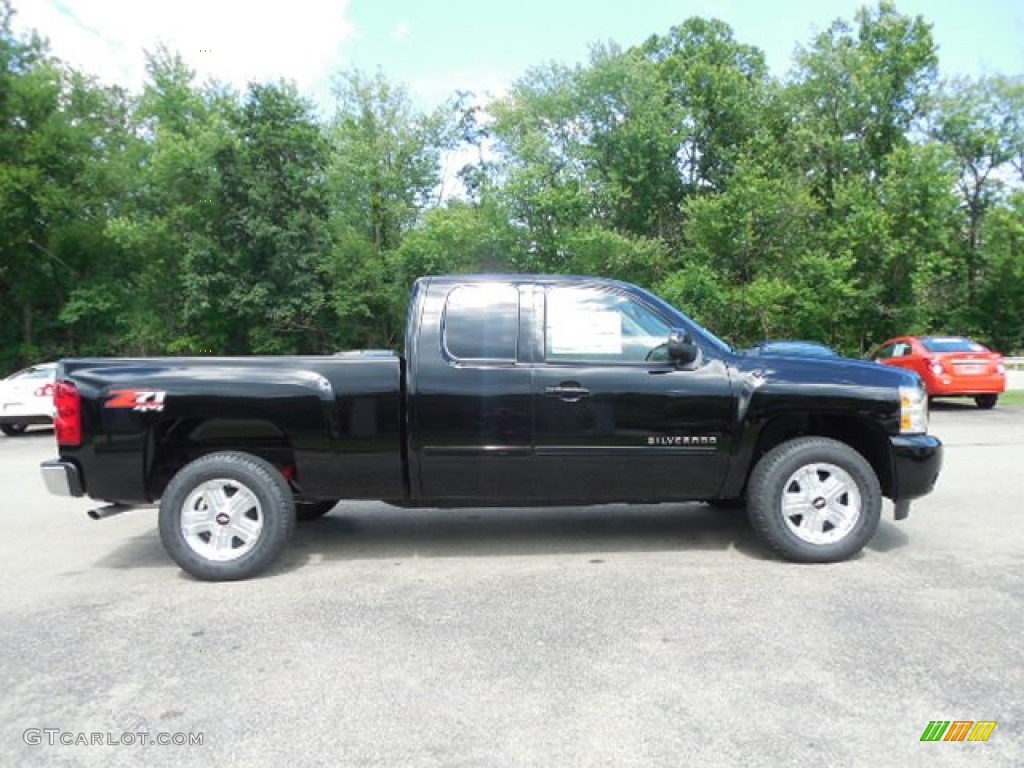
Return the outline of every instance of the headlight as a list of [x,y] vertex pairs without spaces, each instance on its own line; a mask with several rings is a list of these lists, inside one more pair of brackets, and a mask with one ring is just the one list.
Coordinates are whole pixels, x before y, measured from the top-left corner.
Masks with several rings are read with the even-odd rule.
[[900,433],[905,434],[922,434],[927,432],[928,426],[928,399],[926,390],[919,386],[900,386],[899,390],[900,402]]

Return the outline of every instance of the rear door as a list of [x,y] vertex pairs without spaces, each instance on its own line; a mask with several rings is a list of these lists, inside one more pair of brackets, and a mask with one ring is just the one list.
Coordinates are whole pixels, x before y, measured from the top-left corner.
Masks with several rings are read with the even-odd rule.
[[541,338],[532,380],[536,426],[534,494],[543,499],[574,501],[649,501],[710,497],[717,493],[727,470],[729,448],[728,441],[734,405],[727,368],[722,360],[704,353],[695,365],[681,369],[668,362],[664,347],[671,329],[670,320],[632,294],[604,285],[556,284],[547,288],[537,315]]
[[520,338],[522,293],[530,290],[501,280],[492,282],[468,282],[464,284],[433,284],[428,290],[411,359],[417,367],[410,380],[411,450],[418,469],[412,475],[414,496],[427,499],[491,502],[527,498],[531,495],[533,422],[532,376],[530,366],[524,362]]

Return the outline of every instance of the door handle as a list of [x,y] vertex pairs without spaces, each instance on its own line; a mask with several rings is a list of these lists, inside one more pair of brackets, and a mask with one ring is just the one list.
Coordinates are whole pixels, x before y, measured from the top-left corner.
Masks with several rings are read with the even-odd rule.
[[572,382],[566,382],[559,385],[549,386],[545,387],[545,394],[558,398],[566,402],[577,402],[583,398],[589,396],[590,391],[576,383]]

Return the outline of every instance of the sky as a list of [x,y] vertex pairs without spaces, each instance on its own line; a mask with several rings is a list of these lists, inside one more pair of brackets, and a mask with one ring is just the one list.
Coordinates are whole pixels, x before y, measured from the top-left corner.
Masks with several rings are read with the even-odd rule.
[[[35,29],[49,40],[53,54],[105,82],[139,90],[144,80],[144,50],[153,50],[160,42],[181,53],[202,79],[210,76],[242,88],[249,80],[290,79],[327,114],[331,114],[331,75],[345,69],[380,70],[393,81],[404,84],[424,108],[437,104],[457,90],[469,90],[483,97],[500,95],[530,67],[553,61],[570,64],[585,60],[592,43],[613,41],[627,48],[694,15],[718,17],[732,26],[739,41],[761,47],[773,72],[782,76],[789,70],[794,50],[839,17],[852,20],[860,0],[490,0],[286,0],[282,3],[240,0],[13,0],[15,30]],[[932,25],[943,75],[1024,74],[1024,0],[896,0],[901,13],[924,16]]]

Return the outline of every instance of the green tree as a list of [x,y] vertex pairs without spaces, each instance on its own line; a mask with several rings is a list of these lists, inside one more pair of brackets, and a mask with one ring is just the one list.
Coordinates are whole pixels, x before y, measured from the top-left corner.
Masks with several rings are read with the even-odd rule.
[[[336,83],[337,113],[324,124],[291,85],[257,82],[241,94],[216,83],[199,84],[179,55],[161,48],[148,57],[148,80],[138,97],[104,86],[58,61],[38,36],[14,34],[10,0],[0,2],[0,366],[63,354],[300,352],[398,344],[409,284],[420,274],[485,270],[593,273],[650,285],[738,344],[769,336],[809,336],[857,352],[891,334],[909,331],[972,333],[1006,350],[1021,348],[1024,77],[996,75],[936,83],[937,53],[926,19],[901,14],[890,1],[859,9],[851,20],[839,19],[797,52],[792,76],[772,79],[760,53],[719,20],[690,18],[630,49],[603,43],[580,65],[545,64],[528,70],[506,96],[485,107],[463,93],[430,113],[418,110],[405,90],[380,75],[342,74]],[[477,158],[456,175],[444,167],[469,150]]]
[[337,112],[328,130],[330,156],[328,174],[333,245],[326,268],[332,287],[332,307],[335,318],[331,338],[334,345],[351,346],[366,343],[376,346],[396,345],[402,327],[395,316],[393,255],[401,246],[404,238],[422,219],[425,212],[437,204],[442,179],[440,157],[457,140],[449,104],[427,115],[416,110],[407,92],[378,74],[370,79],[357,71],[341,75],[336,84]]
[[694,17],[673,28],[666,35],[650,37],[639,50],[657,66],[659,78],[666,86],[666,116],[674,119],[673,156],[683,187],[689,193],[724,190],[741,149],[756,133],[767,80],[767,70],[763,53],[756,47],[738,42],[729,26],[720,20]]
[[201,88],[195,85],[195,74],[177,54],[162,48],[146,56],[148,77],[133,114],[136,138],[129,146],[120,176],[125,202],[107,221],[107,232],[125,261],[119,268],[120,341],[122,350],[135,354],[225,352],[230,349],[231,312],[218,316],[200,311],[208,302],[190,265],[201,263],[204,256],[220,253],[216,238],[223,220],[217,154],[235,138],[229,118],[236,105],[236,96],[213,85]]
[[964,214],[961,230],[961,246],[956,253],[963,267],[959,271],[964,283],[963,301],[966,313],[971,314],[976,304],[976,290],[985,266],[982,237],[984,221],[989,212],[1005,198],[1006,180],[1019,153],[1022,142],[1020,108],[1011,81],[998,77],[983,77],[976,80],[961,78],[947,82],[936,100],[930,126],[930,134],[950,150],[958,167],[956,186]]
[[1005,354],[1018,353],[1024,349],[1024,231],[1024,192],[1016,191],[1006,205],[992,211],[985,221],[983,227],[985,278],[979,289],[974,324],[983,338]]
[[930,25],[920,16],[912,18],[899,14],[893,3],[886,0],[874,8],[862,7],[856,14],[856,27],[840,19],[816,37],[808,48],[798,49],[796,76],[788,91],[792,119],[798,130],[793,134],[793,160],[813,175],[815,192],[830,206],[839,184],[852,175],[877,180],[887,174],[889,154],[897,147],[906,144],[915,121],[924,116],[937,75],[937,56]]
[[8,363],[107,347],[115,307],[109,292],[95,285],[95,277],[104,273],[110,245],[104,234],[105,217],[117,207],[120,189],[112,172],[127,140],[127,101],[119,89],[99,87],[92,79],[67,67],[49,55],[46,44],[37,36],[17,37],[12,30],[12,10],[7,2],[0,4],[0,239],[3,257],[0,261],[0,360]]
[[322,325],[328,299],[325,265],[329,251],[329,213],[327,183],[327,144],[309,106],[290,85],[250,85],[242,104],[227,115],[233,136],[219,147],[214,156],[217,177],[217,217],[215,230],[207,234],[212,250],[194,249],[187,254],[184,279],[188,303],[186,316],[213,330],[228,352],[291,353],[312,351],[323,346]]

